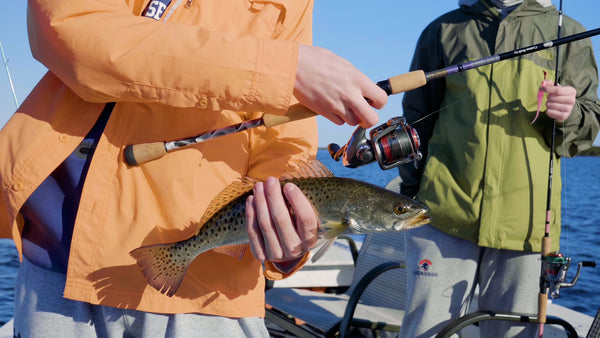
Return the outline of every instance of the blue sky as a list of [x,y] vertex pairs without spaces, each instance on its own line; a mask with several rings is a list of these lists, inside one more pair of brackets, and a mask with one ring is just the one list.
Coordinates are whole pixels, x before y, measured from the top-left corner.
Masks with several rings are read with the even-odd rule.
[[[314,21],[314,44],[329,49],[350,61],[374,81],[384,80],[392,76],[404,73],[408,70],[416,40],[426,24],[445,12],[457,7],[458,1],[448,0],[407,1],[391,0],[367,1],[315,0]],[[32,58],[27,40],[26,23],[26,0],[5,1],[0,17],[0,40],[4,48],[17,99],[21,103],[47,69]],[[588,29],[599,28],[600,0],[563,0],[564,13],[576,19]],[[337,126],[325,119],[319,118],[320,145],[325,146],[330,143],[346,144],[355,127]],[[16,109],[6,69],[0,59],[0,126],[4,125]],[[392,117],[402,115],[401,104],[402,94],[389,96],[388,104],[380,112],[380,124]],[[592,38],[597,63],[600,63],[600,35]],[[600,137],[595,143],[600,146]],[[552,1],[558,6],[559,1]]]

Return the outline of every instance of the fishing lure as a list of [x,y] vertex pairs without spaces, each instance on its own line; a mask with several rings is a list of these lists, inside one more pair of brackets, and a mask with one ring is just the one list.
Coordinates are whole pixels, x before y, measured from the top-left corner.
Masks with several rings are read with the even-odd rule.
[[[545,93],[540,89],[538,90],[537,99],[537,110],[536,114],[534,118],[531,122],[530,124],[533,124],[537,119],[538,118],[541,106],[544,96]],[[547,78],[547,73],[544,69],[543,74],[544,72],[544,82]]]

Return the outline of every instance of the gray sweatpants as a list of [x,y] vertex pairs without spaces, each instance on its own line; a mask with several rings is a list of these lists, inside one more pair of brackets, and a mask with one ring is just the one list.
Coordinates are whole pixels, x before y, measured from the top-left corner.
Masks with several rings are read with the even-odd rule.
[[[406,258],[408,278],[408,304],[399,337],[432,337],[453,320],[467,313],[477,284],[479,287],[478,310],[488,310],[498,312],[509,312],[533,315],[537,314],[537,303],[539,291],[540,254],[487,248],[478,246],[471,242],[448,235],[426,224],[426,226],[408,231],[406,235]],[[481,337],[536,337],[538,324],[525,324],[514,322],[489,320],[480,322]]]
[[65,275],[40,268],[25,260],[20,267],[16,282],[15,295],[14,337],[46,337],[50,338],[59,337],[177,337],[270,337],[263,319],[257,317],[245,318],[230,318],[197,314],[181,314],[169,315],[114,308],[70,300],[62,297],[65,281]]

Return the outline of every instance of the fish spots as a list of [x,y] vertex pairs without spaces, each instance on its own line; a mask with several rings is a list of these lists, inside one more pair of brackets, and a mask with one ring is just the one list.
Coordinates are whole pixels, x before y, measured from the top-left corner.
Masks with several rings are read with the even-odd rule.
[[316,191],[312,196],[311,194],[311,202],[314,202],[319,203],[323,202],[323,195],[320,191]]

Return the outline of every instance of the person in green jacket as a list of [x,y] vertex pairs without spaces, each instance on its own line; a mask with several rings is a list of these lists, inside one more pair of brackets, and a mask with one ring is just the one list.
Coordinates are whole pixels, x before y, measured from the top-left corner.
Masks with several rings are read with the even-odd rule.
[[[431,337],[467,311],[477,286],[479,290],[479,310],[536,314],[539,285],[541,242],[545,228],[552,120],[556,121],[551,220],[552,251],[557,251],[560,232],[560,157],[571,157],[591,147],[600,127],[600,103],[598,99],[598,72],[590,40],[585,39],[561,47],[558,61],[559,85],[555,85],[556,49],[548,49],[452,75],[405,94],[403,100],[404,115],[420,135],[423,158],[417,169],[412,163],[400,167],[401,192],[425,203],[431,210],[432,224],[407,232],[408,304],[400,337]],[[557,38],[558,12],[549,0],[459,0],[460,8],[443,15],[428,25],[420,36],[410,70],[435,70]],[[539,325],[497,321],[480,322],[482,337],[499,337],[532,336]],[[584,26],[564,15],[562,37],[585,31]],[[538,89],[546,93],[540,116],[536,119]]]

